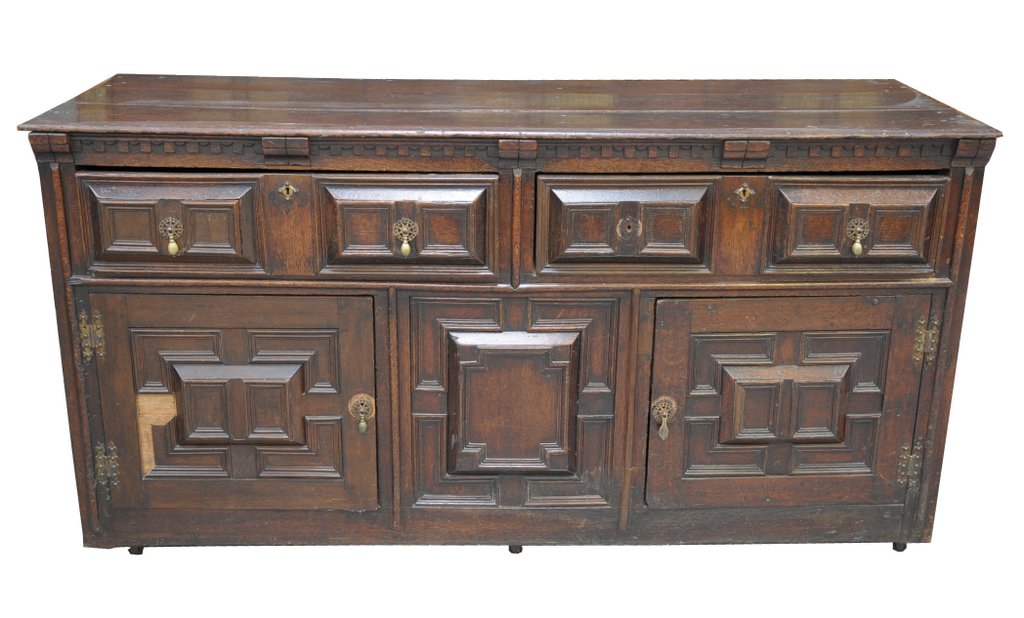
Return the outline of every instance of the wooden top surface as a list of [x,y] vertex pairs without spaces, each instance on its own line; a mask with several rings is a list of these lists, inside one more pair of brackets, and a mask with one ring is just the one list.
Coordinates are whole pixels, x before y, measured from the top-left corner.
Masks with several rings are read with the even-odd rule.
[[452,137],[686,139],[955,138],[995,138],[1000,132],[895,80],[714,80],[692,81],[488,81],[376,80],[143,75],[116,75],[77,97],[19,126],[23,130],[80,133],[360,137]]

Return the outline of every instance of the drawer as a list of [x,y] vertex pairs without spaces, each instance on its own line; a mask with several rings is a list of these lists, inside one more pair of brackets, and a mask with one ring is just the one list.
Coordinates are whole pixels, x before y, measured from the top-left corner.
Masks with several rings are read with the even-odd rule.
[[551,265],[558,271],[610,271],[627,265],[646,264],[670,267],[675,271],[706,270],[706,260],[717,178],[709,177],[646,175],[615,176],[573,175],[539,177],[537,187],[536,263],[541,270]]
[[496,272],[497,244],[496,175],[444,175],[422,174],[378,175],[351,175],[316,176],[314,182],[321,219],[324,260],[325,267],[320,273],[359,277],[420,277],[434,273],[446,275],[491,275]]
[[77,176],[83,205],[90,223],[85,232],[93,237],[86,242],[93,247],[93,265],[113,270],[144,267],[155,272],[185,273],[218,272],[262,272],[256,220],[256,196],[260,176],[211,174],[82,173]]
[[942,219],[937,212],[944,207],[949,178],[942,176],[902,176],[904,177],[786,178],[769,178],[767,205],[770,211],[769,245],[764,266],[766,272],[901,272],[913,271],[932,273],[939,235],[933,227]]

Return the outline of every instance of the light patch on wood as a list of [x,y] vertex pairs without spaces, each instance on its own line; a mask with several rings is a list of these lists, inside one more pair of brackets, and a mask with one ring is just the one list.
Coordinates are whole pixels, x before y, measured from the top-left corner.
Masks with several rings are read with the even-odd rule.
[[137,396],[138,423],[141,469],[143,478],[155,467],[155,456],[153,446],[153,426],[164,426],[175,417],[177,412],[174,394],[147,394]]

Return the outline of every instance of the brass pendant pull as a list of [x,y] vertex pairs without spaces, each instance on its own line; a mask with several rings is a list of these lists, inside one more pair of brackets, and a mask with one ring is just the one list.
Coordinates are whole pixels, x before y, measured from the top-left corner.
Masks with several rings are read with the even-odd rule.
[[368,420],[372,418],[375,414],[375,400],[367,394],[363,393],[359,393],[350,400],[348,406],[349,413],[358,420],[358,430],[360,434],[365,434],[368,430]]
[[277,190],[286,200],[290,200],[298,191],[296,188],[289,183],[286,182],[284,185]]
[[400,249],[402,256],[407,258],[411,253],[411,241],[415,239],[419,232],[417,223],[411,219],[403,217],[397,220],[393,227],[393,233],[396,239],[402,243]]
[[655,400],[651,407],[651,415],[655,422],[659,423],[658,435],[663,440],[667,440],[669,434],[668,421],[675,416],[677,409],[676,401],[672,398],[667,396],[662,396]]
[[177,241],[181,236],[183,232],[183,225],[180,219],[173,217],[167,217],[160,221],[158,228],[160,235],[168,239],[167,246],[167,253],[174,257],[179,251],[179,246]]
[[858,256],[862,255],[864,249],[863,242],[868,236],[870,232],[868,223],[865,219],[855,218],[849,221],[846,230],[846,234],[849,239],[853,241],[851,249],[854,256]]

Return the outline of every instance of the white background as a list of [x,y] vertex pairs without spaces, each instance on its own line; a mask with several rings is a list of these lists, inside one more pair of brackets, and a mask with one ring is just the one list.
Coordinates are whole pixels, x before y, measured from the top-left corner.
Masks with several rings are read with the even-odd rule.
[[[1018,616],[1020,534],[1022,330],[1018,283],[1024,249],[1020,18],[1011,15],[1011,2],[715,2],[659,4],[635,0],[613,4],[540,2],[398,3],[212,2],[8,2],[2,8],[3,107],[0,111],[0,263],[4,293],[0,303],[0,427],[1,533],[0,613],[12,617],[66,611],[82,616],[274,615],[288,613],[335,615],[402,612],[489,615],[739,615],[893,615],[937,610]],[[143,557],[82,547],[37,173],[27,139],[15,126],[118,72],[388,78],[895,78],[1004,131],[986,175],[934,540],[897,555],[887,544],[843,545],[595,547],[528,547],[517,557],[500,547],[272,547],[148,549]]]

